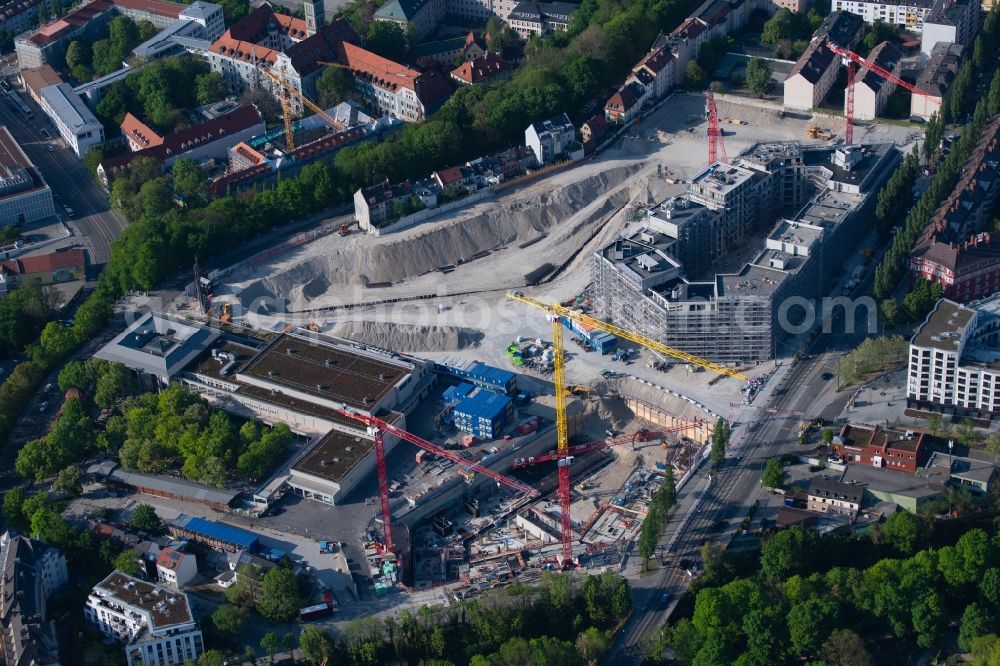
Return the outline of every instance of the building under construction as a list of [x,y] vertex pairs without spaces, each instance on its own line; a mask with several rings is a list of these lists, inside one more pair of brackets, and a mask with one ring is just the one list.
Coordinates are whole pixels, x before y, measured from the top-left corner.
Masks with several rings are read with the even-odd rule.
[[[773,358],[783,332],[777,325],[780,305],[791,296],[815,299],[827,292],[836,272],[864,234],[879,189],[900,159],[900,152],[889,144],[809,148],[790,143],[756,145],[731,164],[715,164],[694,178],[688,193],[650,210],[646,220],[626,229],[622,236],[595,253],[593,268],[595,315],[692,354],[723,363],[755,362]],[[720,273],[701,280],[703,256],[719,257],[744,245],[753,231],[768,221],[775,225],[751,260],[735,273]],[[796,211],[787,219],[782,213]]]

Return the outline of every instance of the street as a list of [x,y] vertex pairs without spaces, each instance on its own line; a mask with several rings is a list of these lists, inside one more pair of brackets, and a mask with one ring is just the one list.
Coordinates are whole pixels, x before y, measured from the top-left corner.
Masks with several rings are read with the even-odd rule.
[[[54,196],[74,209],[76,217],[68,222],[70,226],[79,232],[81,242],[87,250],[90,260],[89,279],[93,280],[109,258],[111,242],[120,235],[127,225],[127,221],[119,214],[111,209],[105,194],[93,181],[85,166],[58,136],[57,132],[37,105],[26,92],[18,91],[21,98],[33,111],[34,119],[29,121],[6,104],[0,104],[0,124],[5,125],[53,191]],[[39,131],[44,127],[53,136],[47,140]],[[65,214],[57,202],[56,209],[64,220]],[[48,151],[50,144],[55,149]]]
[[[726,463],[717,472],[712,472],[707,461],[679,494],[677,511],[673,514],[660,543],[672,545],[666,556],[670,564],[655,574],[629,578],[633,592],[634,613],[617,638],[606,663],[639,664],[643,661],[643,644],[653,631],[665,623],[677,602],[685,593],[692,577],[678,565],[684,560],[699,564],[701,545],[707,540],[726,547],[761,491],[760,476],[767,459],[797,449],[799,419],[786,415],[759,414],[756,409],[742,407],[732,416],[733,430]],[[769,383],[757,406],[802,413],[831,420],[838,416],[850,396],[848,390],[837,395],[835,382],[822,379],[822,373],[830,371],[842,351],[852,349],[865,335],[824,334],[817,338],[810,350],[815,355],[790,367],[784,366]],[[669,593],[668,603],[663,603],[663,592]],[[725,526],[718,530],[722,520]]]

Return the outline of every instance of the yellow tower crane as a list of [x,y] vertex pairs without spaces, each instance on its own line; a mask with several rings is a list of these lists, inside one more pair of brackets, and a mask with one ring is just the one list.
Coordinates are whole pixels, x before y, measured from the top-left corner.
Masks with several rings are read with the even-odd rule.
[[594,318],[558,304],[547,303],[519,292],[509,292],[506,297],[544,311],[551,322],[553,345],[553,370],[555,389],[559,493],[562,535],[562,563],[564,567],[572,566],[572,525],[570,513],[571,493],[570,465],[573,458],[568,456],[568,427],[566,409],[566,396],[567,390],[564,371],[563,328],[561,317],[614,335],[660,353],[723,375],[746,380],[744,374],[713,362],[673,348],[646,336]]
[[296,98],[326,121],[328,125],[339,131],[343,131],[347,127],[332,117],[293,86],[287,82],[283,74],[278,74],[263,66],[261,70],[265,76],[278,85],[281,90],[280,101],[282,108],[284,124],[286,145],[289,150],[295,149],[292,125],[291,95]]

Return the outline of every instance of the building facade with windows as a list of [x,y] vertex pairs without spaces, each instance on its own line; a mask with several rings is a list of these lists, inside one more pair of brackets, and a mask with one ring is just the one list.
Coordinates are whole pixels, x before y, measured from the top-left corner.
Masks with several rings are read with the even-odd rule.
[[9,531],[0,536],[0,564],[2,576],[0,580],[0,651],[6,664],[40,666],[57,666],[61,663],[55,624],[48,616],[47,603],[51,596],[68,582],[66,559],[58,550],[36,540]]
[[92,147],[100,146],[105,140],[103,125],[69,84],[61,83],[41,89],[41,108],[55,126],[60,136],[81,159]]
[[948,299],[941,299],[910,340],[908,367],[907,403],[910,408],[936,411],[951,415],[993,419],[1000,413],[1000,296],[994,296],[965,306]]
[[87,599],[84,611],[86,621],[111,639],[124,643],[128,666],[166,666],[195,661],[204,651],[204,641],[190,608],[186,595],[115,571],[94,587]]
[[575,127],[566,114],[561,115],[530,125],[525,131],[525,145],[531,149],[535,156],[538,163],[543,165],[552,162],[558,157],[574,149],[576,141],[575,136],[576,132]]
[[896,25],[906,30],[919,31],[923,29],[924,21],[931,11],[934,5],[934,0],[900,0],[896,2],[881,0],[832,0],[831,9],[835,11],[844,11],[861,16],[866,23],[872,24],[877,20]]

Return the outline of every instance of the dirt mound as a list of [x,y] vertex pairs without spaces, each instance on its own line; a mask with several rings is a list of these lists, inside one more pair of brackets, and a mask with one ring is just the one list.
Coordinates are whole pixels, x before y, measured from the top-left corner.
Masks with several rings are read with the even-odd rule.
[[[620,185],[642,167],[634,164],[610,168],[575,183],[520,199],[502,197],[480,214],[439,224],[428,224],[372,242],[345,243],[338,237],[321,239],[304,248],[293,262],[283,263],[280,259],[266,268],[258,268],[237,286],[245,303],[247,294],[254,296],[273,295],[308,302],[348,285],[391,283],[423,275],[441,268],[462,264],[487,251],[516,249],[519,244],[547,235],[557,235],[571,244],[574,236],[592,234],[593,224],[628,201],[627,190],[606,194]],[[604,197],[593,213],[567,224],[573,216]],[[544,260],[523,267],[531,271]]]
[[458,350],[477,346],[484,335],[476,329],[448,326],[422,326],[384,322],[362,321],[350,321],[336,324],[330,332],[332,335],[380,347],[407,352],[429,352]]

